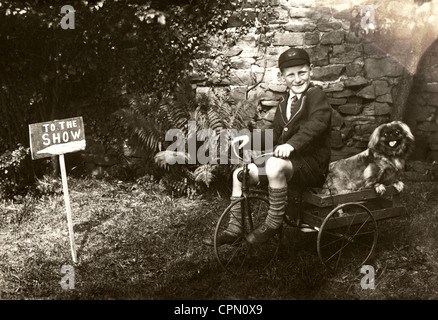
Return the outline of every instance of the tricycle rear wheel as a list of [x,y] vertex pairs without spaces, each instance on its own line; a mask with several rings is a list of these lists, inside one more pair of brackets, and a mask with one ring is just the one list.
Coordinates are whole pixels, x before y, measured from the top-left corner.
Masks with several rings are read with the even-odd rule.
[[322,263],[330,270],[335,271],[341,268],[352,267],[360,267],[366,263],[373,252],[376,245],[378,232],[377,229],[377,223],[370,210],[360,203],[346,203],[335,207],[325,218],[322,223],[318,234],[317,243],[317,249],[318,255]]

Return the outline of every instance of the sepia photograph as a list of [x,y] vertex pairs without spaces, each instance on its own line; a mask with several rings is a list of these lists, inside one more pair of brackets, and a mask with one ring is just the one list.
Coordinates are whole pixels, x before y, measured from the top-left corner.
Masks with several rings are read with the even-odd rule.
[[134,300],[162,302],[163,319],[246,316],[268,317],[276,305],[291,311],[291,301],[354,300],[438,300],[438,0],[80,0],[0,0],[0,300],[16,301],[27,300]]

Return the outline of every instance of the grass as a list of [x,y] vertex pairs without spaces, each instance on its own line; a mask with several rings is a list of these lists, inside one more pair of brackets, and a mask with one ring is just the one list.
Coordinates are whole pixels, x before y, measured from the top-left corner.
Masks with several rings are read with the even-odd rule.
[[438,213],[438,182],[408,182],[402,198],[409,214],[400,218],[380,222],[377,249],[370,264],[374,266],[376,273],[376,289],[364,291],[359,284],[362,276],[357,269],[335,274],[327,272],[317,259],[315,235],[302,234],[288,228],[277,262],[263,272],[236,277],[223,272],[215,259],[212,248],[204,246],[200,240],[212,233],[219,215],[228,203],[227,197],[207,194],[194,200],[183,198],[173,199],[157,184],[70,178],[69,184],[78,262],[75,266],[75,290],[65,290],[60,287],[62,265],[72,265],[65,209],[62,194],[59,189],[52,195],[39,198],[26,198],[19,202],[0,202],[0,299],[191,299],[372,299],[438,299]]

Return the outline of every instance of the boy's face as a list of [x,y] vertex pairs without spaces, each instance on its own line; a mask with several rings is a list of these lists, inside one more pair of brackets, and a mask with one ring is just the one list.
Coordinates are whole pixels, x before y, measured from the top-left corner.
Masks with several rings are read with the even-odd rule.
[[292,90],[292,92],[296,94],[300,94],[307,90],[309,86],[313,72],[313,65],[309,65],[305,64],[306,65],[302,65],[284,68],[282,71],[282,75],[285,81],[288,88]]

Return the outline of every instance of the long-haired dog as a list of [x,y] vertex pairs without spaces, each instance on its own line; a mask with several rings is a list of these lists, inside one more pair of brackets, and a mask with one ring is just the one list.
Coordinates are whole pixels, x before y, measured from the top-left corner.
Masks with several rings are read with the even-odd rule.
[[368,145],[368,149],[351,157],[330,163],[328,176],[323,188],[325,189],[324,193],[339,194],[343,194],[373,187],[380,196],[386,192],[385,186],[392,185],[400,192],[404,189],[404,184],[399,179],[399,173],[404,170],[406,158],[412,152],[414,143],[414,137],[409,128],[405,123],[398,121],[393,122],[381,125],[374,130],[370,138]]

